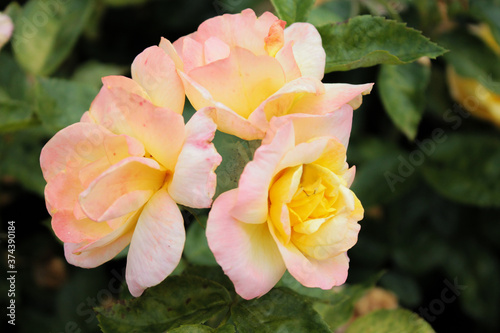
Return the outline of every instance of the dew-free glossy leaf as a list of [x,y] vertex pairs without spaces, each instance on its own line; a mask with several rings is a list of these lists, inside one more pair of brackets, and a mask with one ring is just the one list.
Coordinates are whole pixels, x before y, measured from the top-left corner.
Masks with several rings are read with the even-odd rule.
[[444,57],[448,63],[452,65],[456,72],[461,76],[475,79],[488,89],[497,94],[500,94],[500,75],[499,56],[494,53],[486,44],[477,37],[472,35],[465,31],[460,30],[442,36],[439,40],[442,44],[450,50]]
[[241,301],[231,309],[232,317],[238,331],[242,333],[250,333],[257,332],[261,333],[290,332],[305,332],[326,333],[330,331],[327,325],[315,311],[310,303],[301,296],[287,289],[275,288],[260,298],[248,301]]
[[49,1],[30,0],[24,7],[22,13],[16,18],[12,44],[15,56],[20,65],[28,72],[39,75],[51,75],[70,53],[91,14],[95,2],[91,0]]
[[80,120],[81,116],[89,109],[91,103],[98,91],[97,89],[89,85],[74,82],[67,80],[51,78],[40,78],[35,89],[36,93],[37,113],[44,126],[50,131],[55,132]]
[[370,313],[355,320],[347,329],[346,333],[394,333],[399,332],[426,333],[433,333],[434,331],[430,325],[416,314],[410,311],[403,309],[396,309],[394,310],[380,310]]
[[272,3],[280,19],[286,21],[288,25],[297,22],[306,22],[309,14],[315,2],[314,0],[271,0]]
[[425,108],[426,100],[425,92],[430,79],[430,67],[417,63],[412,63],[401,65],[382,65],[378,76],[377,85],[380,96],[386,112],[397,127],[411,140],[415,138],[421,118]]
[[446,52],[443,48],[432,42],[418,31],[398,22],[380,17],[375,17],[368,15],[351,18],[347,23],[330,24],[317,28],[322,37],[323,45],[327,54],[325,72],[350,70],[356,68],[373,66],[379,64],[402,64],[412,62],[423,56],[434,58]]
[[201,324],[222,311],[226,311],[232,300],[228,291],[218,283],[199,277],[182,275],[180,276],[171,276],[159,285],[148,289],[140,298],[117,302],[109,306],[97,308],[96,310],[100,326],[104,333],[125,333],[162,332],[188,324]]

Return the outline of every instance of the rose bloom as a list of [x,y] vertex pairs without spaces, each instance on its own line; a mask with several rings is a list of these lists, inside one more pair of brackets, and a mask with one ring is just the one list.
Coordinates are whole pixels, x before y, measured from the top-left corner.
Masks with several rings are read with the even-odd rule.
[[201,24],[196,32],[179,39],[172,44],[164,39],[161,45],[174,60],[184,83],[186,94],[196,110],[212,105],[216,110],[216,122],[220,131],[235,135],[246,140],[262,139],[269,127],[269,122],[272,117],[279,117],[297,113],[322,114],[336,110],[348,102],[356,109],[361,101],[361,95],[369,92],[372,84],[359,85],[339,84],[323,84],[321,80],[324,74],[326,58],[320,35],[314,26],[308,23],[294,23],[285,29],[285,23],[267,11],[258,18],[250,8],[239,14],[227,14],[209,19]]
[[[461,76],[450,66],[447,69],[447,79],[451,95],[458,102],[468,111],[474,116],[490,122],[500,128],[500,96],[487,88],[475,79]],[[500,56],[500,46],[496,41],[488,25],[484,23],[470,27],[471,32],[475,34],[493,51]]]
[[12,35],[14,27],[13,23],[10,17],[2,13],[0,13],[0,49],[9,41]]
[[500,128],[500,95],[496,94],[488,89],[476,80],[472,78],[461,77],[451,66],[447,68],[447,80],[452,97],[474,116],[488,121]]
[[328,289],[344,283],[347,277],[349,259],[345,252],[356,243],[360,227],[357,222],[362,219],[364,211],[355,194],[349,189],[355,174],[355,167],[349,168],[346,162],[346,150],[352,122],[352,106],[345,105],[337,111],[326,115],[296,115],[287,119],[275,118],[271,120],[270,127],[262,146],[257,149],[253,160],[247,164],[240,178],[238,188],[221,194],[214,202],[208,219],[206,232],[209,246],[218,262],[232,281],[238,294],[246,299],[258,297],[268,292],[282,276],[286,269],[304,286]]
[[172,61],[161,48],[155,46],[147,49],[137,57],[132,66],[133,79],[117,76],[103,78],[104,85],[81,121],[59,131],[43,148],[40,159],[42,171],[47,183],[45,190],[46,206],[52,217],[52,226],[55,233],[64,243],[65,256],[69,263],[86,268],[96,267],[111,259],[130,244],[127,258],[126,279],[131,295],[140,296],[145,288],[158,284],[174,270],[180,260],[184,245],[185,237],[183,218],[177,204],[198,208],[210,207],[216,183],[214,170],[221,160],[211,141],[217,128],[211,117],[212,109],[199,110],[186,125],[182,116],[184,92]]

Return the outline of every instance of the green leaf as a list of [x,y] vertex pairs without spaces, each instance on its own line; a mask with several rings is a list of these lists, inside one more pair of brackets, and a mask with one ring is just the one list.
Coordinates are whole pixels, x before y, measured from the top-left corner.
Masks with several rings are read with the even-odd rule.
[[234,287],[231,281],[224,273],[221,267],[217,265],[217,266],[193,265],[191,265],[186,267],[182,273],[183,275],[192,276],[196,276],[214,281],[225,287],[229,291],[232,293],[234,292]]
[[430,325],[416,314],[410,311],[403,309],[397,309],[393,310],[378,310],[356,319],[347,329],[346,333],[399,333],[403,332],[420,333],[433,333],[434,331]]
[[[215,258],[212,253],[208,246],[207,239],[205,234],[205,230],[199,223],[195,221],[189,228],[187,231],[185,246],[184,251],[184,255],[189,263],[193,264],[204,265],[217,265]],[[204,220],[205,225],[206,223],[207,216],[202,216],[199,218]]]
[[272,290],[260,298],[248,301],[242,301],[238,303],[231,309],[232,317],[238,331],[242,333],[250,333],[257,332],[261,333],[290,332],[316,332],[314,333],[330,332],[328,327],[318,314],[313,309],[310,303],[306,301],[300,296],[287,289],[276,288]]
[[15,131],[29,126],[38,122],[33,116],[33,111],[29,104],[24,102],[8,100],[0,100],[0,132]]
[[259,147],[261,142],[260,140],[246,141],[231,135],[217,131],[214,138],[213,142],[218,152],[222,157],[222,161],[216,170],[217,178],[217,187],[214,199],[222,193],[237,187],[240,175],[248,162],[252,160],[255,150]]
[[3,176],[9,176],[20,182],[26,188],[42,196],[43,196],[44,190],[46,183],[41,172],[39,158],[43,145],[46,141],[46,134],[38,127],[25,129],[14,133],[8,133],[1,136],[0,141],[0,174]]
[[138,5],[143,4],[149,1],[150,0],[104,0],[103,2],[107,5],[109,6],[118,7],[133,5]]
[[420,121],[425,108],[426,100],[426,90],[430,77],[430,67],[417,63],[412,63],[403,65],[382,65],[378,77],[377,84],[379,93],[386,112],[397,127],[411,140],[415,138]]
[[69,125],[79,121],[84,112],[88,110],[92,101],[97,93],[97,89],[91,86],[62,79],[48,78],[40,78],[36,87],[36,93],[37,113],[44,126],[50,131],[55,132]]
[[310,12],[316,0],[271,0],[271,4],[272,3],[280,19],[284,20],[289,25],[295,22],[306,22]]
[[236,333],[236,331],[235,327],[231,324],[226,324],[222,326],[215,330],[216,333]]
[[422,292],[420,287],[415,277],[406,274],[400,273],[394,271],[390,271],[381,278],[380,285],[383,287],[395,293],[397,296],[400,304],[404,306],[411,307],[417,307],[422,301]]
[[475,17],[480,20],[484,22],[490,27],[492,34],[496,40],[497,44],[500,44],[500,0],[483,0],[479,1],[470,1],[470,13]]
[[354,143],[350,145],[350,154],[349,158],[355,161],[356,169],[356,177],[351,187],[352,190],[360,200],[365,208],[378,204],[387,203],[412,188],[415,178],[413,176],[415,168],[408,164],[408,154],[395,145],[378,139],[366,137],[359,144]]
[[443,48],[432,42],[418,31],[407,27],[404,23],[400,23],[380,17],[365,15],[352,18],[346,23],[325,25],[317,28],[321,35],[326,54],[326,65],[325,72],[350,70],[356,68],[373,66],[379,64],[402,64],[412,62],[423,56],[434,58],[446,52]]
[[72,81],[86,84],[91,85],[100,90],[102,83],[101,78],[106,76],[113,75],[122,75],[126,73],[128,69],[127,67],[110,64],[106,64],[95,61],[88,61],[77,68],[75,72],[72,77]]
[[325,2],[319,6],[314,6],[309,15],[308,22],[318,27],[323,25],[328,24],[345,21],[349,18],[352,12],[352,8],[354,5],[351,0],[339,0],[335,1],[329,1]]
[[443,36],[438,40],[451,51],[444,56],[447,62],[452,65],[456,72],[461,76],[476,79],[484,86],[495,93],[500,95],[500,74],[499,57],[481,40],[465,31],[456,31]]
[[208,326],[204,325],[183,325],[179,327],[168,331],[171,333],[211,333],[216,331],[212,328]]
[[31,86],[30,81],[24,72],[15,61],[9,54],[5,52],[0,52],[0,86],[7,94],[10,98],[14,100],[25,101],[29,99],[31,91],[30,90]]
[[435,150],[430,154],[422,167],[424,177],[431,186],[439,193],[448,198],[458,202],[484,207],[493,206],[500,207],[500,167],[500,139],[495,136],[475,134],[465,135],[454,134],[448,136],[444,142],[435,146]]
[[33,74],[42,75],[48,75],[54,72],[70,53],[91,13],[95,2],[91,0],[47,1],[30,0],[24,7],[22,13],[15,21],[16,28],[13,35],[13,48],[16,59],[25,70]]
[[118,302],[106,307],[100,307],[96,309],[99,322],[104,333],[163,332],[187,324],[201,324],[222,311],[226,311],[232,301],[229,293],[224,287],[217,283],[200,277],[182,275],[180,276],[171,276],[159,285],[149,289],[139,298]]
[[383,273],[383,272],[373,276],[364,283],[345,285],[341,289],[335,288],[327,291],[323,290],[319,294],[319,289],[317,293],[316,292],[318,298],[313,305],[314,309],[321,315],[325,322],[329,325],[330,329],[335,330],[349,321],[353,314],[355,304],[360,298],[364,296],[369,289],[373,288]]
[[214,329],[206,325],[183,325],[178,328],[171,330],[167,331],[170,333],[225,333],[235,333],[235,329],[233,325],[227,324],[223,326],[216,329]]

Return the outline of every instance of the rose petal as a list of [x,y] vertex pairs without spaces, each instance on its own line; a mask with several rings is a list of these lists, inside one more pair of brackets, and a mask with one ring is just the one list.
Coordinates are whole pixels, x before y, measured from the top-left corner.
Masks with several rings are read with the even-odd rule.
[[100,222],[113,219],[137,210],[143,206],[149,199],[163,184],[165,177],[165,173],[157,162],[149,158],[133,157],[129,157],[112,166],[92,182],[87,189],[80,194],[79,200],[81,208],[90,219]]
[[228,45],[216,37],[211,37],[205,41],[204,46],[204,52],[205,64],[208,64],[218,60],[220,60],[228,57],[230,53],[230,49]]
[[285,44],[284,47],[280,49],[276,55],[276,59],[279,61],[282,66],[285,73],[286,82],[290,82],[302,76],[300,69],[295,59],[293,51],[293,47],[294,43],[292,41]]
[[[317,96],[324,93],[324,86],[320,81],[313,78],[299,78],[286,84],[271,96],[261,103],[257,109],[247,118],[257,127],[264,131],[268,129],[270,121],[272,117],[280,117],[291,113],[295,104],[307,95]],[[307,110],[303,113],[309,113]]]
[[220,163],[222,159],[212,143],[215,133],[217,127],[212,119],[212,115],[216,110],[208,108],[197,111],[188,122],[186,125],[186,140],[179,156],[173,177],[168,189],[169,193],[174,200],[176,202],[189,207],[198,208],[209,208],[212,202],[212,198],[215,192],[216,184],[216,175],[214,171]]
[[[126,134],[142,142],[147,152],[156,160],[169,170],[173,171],[185,137],[184,128],[184,120],[181,115],[165,108],[156,107],[149,101],[137,95],[130,93],[124,89],[106,85],[107,77],[102,80],[106,84],[101,90],[92,104],[90,111],[91,116],[100,124],[117,134]],[[168,144],[168,149],[164,146]]]
[[276,168],[277,171],[280,171],[286,168],[296,166],[298,165],[311,163],[315,161],[320,158],[328,145],[328,141],[332,139],[325,137],[320,137],[320,138],[307,142],[299,144],[286,152]]
[[62,241],[68,243],[78,243],[94,241],[112,232],[113,230],[108,224],[95,222],[87,218],[81,219],[76,219],[72,211],[70,210],[63,210],[53,213],[51,225],[57,237]]
[[335,286],[343,284],[347,278],[347,274],[349,265],[349,260],[345,252],[339,255],[325,260],[317,260],[303,255],[291,241],[286,246],[281,243],[276,236],[274,231],[270,225],[271,233],[277,244],[287,269],[294,278],[303,285],[310,288],[319,288],[328,290]]
[[[202,44],[211,37],[216,37],[224,42],[232,48],[237,47],[241,47],[249,50],[258,55],[266,54],[264,47],[264,40],[267,36],[271,25],[279,19],[268,11],[257,18],[253,10],[249,9],[245,9],[241,13],[232,15],[227,14],[211,18],[203,22],[195,33],[189,36]],[[174,44],[178,49],[177,40]]]
[[263,145],[273,139],[275,131],[285,123],[292,121],[294,126],[295,132],[296,144],[306,142],[314,138],[325,136],[333,137],[340,141],[347,148],[351,130],[353,113],[352,108],[348,105],[344,105],[339,110],[323,115],[316,115],[294,114],[273,118],[270,123],[270,127],[263,141]]
[[[284,85],[285,79],[281,66],[277,60],[268,56],[257,56],[248,50],[237,47],[231,51],[230,55],[226,58],[195,69],[188,72],[189,77],[208,90],[213,99],[223,104],[244,118],[247,118],[260,104]],[[185,93],[189,93],[188,89]]]
[[302,75],[313,77],[319,80],[323,79],[325,68],[326,54],[323,48],[320,34],[312,24],[299,22],[291,24],[288,28],[285,29],[285,42],[293,41],[293,51],[295,59]]
[[203,42],[199,42],[191,38],[192,34],[179,39],[178,41],[174,42],[174,47],[179,55],[180,53],[183,64],[183,70],[188,73],[192,70],[201,66],[205,65],[203,45]]
[[250,121],[242,117],[221,103],[214,101],[210,93],[203,87],[183,73],[179,73],[184,83],[187,95],[194,108],[198,110],[211,106],[216,108],[216,114],[214,117],[219,131],[237,136],[245,140],[251,140],[262,139],[264,136],[264,132],[255,127]]
[[159,46],[173,61],[177,69],[183,70],[184,66],[182,61],[174,47],[170,41],[162,37],[161,36],[161,40]]
[[332,257],[337,256],[345,252],[357,243],[360,226],[357,222],[352,220],[347,215],[338,215],[322,223],[316,232],[309,234],[294,232],[292,235],[292,242],[301,252],[309,257],[319,260],[326,260]]
[[146,49],[135,58],[131,66],[132,78],[143,87],[148,94],[153,104],[162,107],[168,108],[181,115],[184,107],[185,97],[184,90],[182,82],[177,73],[174,61],[159,47],[153,46]]
[[87,164],[100,158],[107,155],[106,154],[103,144],[105,138],[114,135],[110,131],[103,127],[93,123],[76,123],[61,130],[52,137],[42,149],[40,157],[40,163],[44,178],[48,182],[59,173],[65,169],[66,173],[70,169],[74,171],[78,170]]
[[356,85],[336,83],[338,84],[324,84],[323,92],[314,94],[308,94],[297,100],[293,105],[289,112],[290,113],[323,114],[334,111],[346,104],[350,104],[353,109],[357,108],[361,105],[362,95],[369,94],[373,86],[373,83]]
[[255,225],[239,222],[228,213],[236,203],[236,197],[237,189],[222,193],[215,201],[209,214],[206,233],[209,246],[219,264],[233,283],[238,294],[245,299],[250,299],[264,295],[278,282],[285,270],[283,262],[275,243],[270,234],[266,224]]
[[294,145],[294,132],[292,123],[287,123],[277,130],[272,142],[267,145],[263,145],[256,150],[253,160],[247,164],[239,180],[239,187],[236,206],[232,208],[231,213],[235,218],[243,222],[256,224],[263,223],[267,220],[268,210],[268,196],[269,186],[274,175],[278,172],[277,167],[286,152],[292,149]]
[[146,205],[137,223],[130,246],[127,259],[126,280],[131,294],[136,297],[140,296],[146,288],[156,285],[162,281],[175,269],[179,262],[182,254],[185,240],[185,232],[182,214],[176,204],[170,197],[164,188],[156,193]]
[[64,243],[64,249],[66,260],[73,265],[84,268],[94,268],[112,259],[119,253],[129,244],[132,237],[132,231],[131,231],[119,237],[110,244],[87,251],[75,254],[74,252],[80,247],[80,244],[68,243]]
[[14,25],[11,18],[7,15],[0,13],[0,49],[9,41],[12,35],[14,29]]
[[145,99],[150,100],[150,97],[146,90],[137,82],[130,78],[118,75],[107,76],[102,78],[103,85],[103,89],[105,88],[109,89],[114,88],[120,88],[131,94],[135,94]]

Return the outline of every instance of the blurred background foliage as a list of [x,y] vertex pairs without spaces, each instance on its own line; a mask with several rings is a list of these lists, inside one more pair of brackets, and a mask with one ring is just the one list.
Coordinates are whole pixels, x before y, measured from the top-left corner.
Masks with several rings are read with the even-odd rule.
[[[311,11],[289,11],[274,0],[283,17],[298,21],[306,19],[320,29],[328,55],[325,82],[376,83],[355,114],[347,162],[358,167],[353,189],[365,207],[365,216],[357,245],[349,252],[351,260],[348,286],[339,294],[304,290],[287,274],[279,284],[290,289],[277,289],[259,300],[239,304],[232,313],[233,321],[253,327],[244,314],[261,308],[268,300],[282,300],[287,304],[303,304],[296,299],[301,293],[319,301],[311,308],[284,308],[292,318],[298,310],[313,317],[319,313],[332,328],[342,331],[351,316],[365,314],[357,302],[377,283],[385,292],[372,308],[390,308],[398,305],[421,315],[437,332],[497,332],[500,328],[500,219],[500,2],[492,0],[433,1],[343,0],[317,1]],[[267,0],[190,0],[186,1],[130,0],[30,0],[7,4],[1,9],[13,19],[16,27],[13,38],[0,52],[0,206],[2,257],[6,258],[7,221],[16,221],[16,279],[17,331],[22,332],[100,332],[92,307],[99,306],[101,319],[106,321],[106,305],[119,298],[130,298],[123,286],[124,255],[96,269],[86,270],[68,265],[64,258],[62,246],[52,233],[43,198],[44,181],[39,166],[40,151],[47,140],[59,130],[77,121],[88,107],[101,86],[100,77],[113,74],[130,75],[129,67],[135,56],[148,46],[157,44],[162,36],[172,41],[195,30],[202,21],[215,15],[238,12],[247,7],[254,8],[257,14],[274,9]],[[188,233],[184,258],[178,270],[217,281],[234,295],[207,248],[203,228],[205,211],[184,211]],[[449,51],[434,60],[405,58],[404,50],[410,46],[433,58],[443,51],[416,37],[420,34],[405,30],[403,23],[417,30]],[[367,332],[373,318],[367,315],[349,327],[346,332]],[[7,307],[7,280],[1,279],[1,307]],[[460,285],[452,301],[443,291],[451,285]],[[386,35],[376,29],[383,24],[394,26],[394,34]],[[364,51],[374,51],[359,59],[345,50]],[[208,327],[193,327],[181,332],[211,332]],[[403,323],[411,313],[402,311],[397,314]],[[230,321],[221,332],[235,331]],[[13,328],[2,319],[3,331]],[[176,289],[177,280],[170,279],[168,283]],[[378,321],[383,320],[387,313],[379,312]],[[0,266],[6,272],[6,260],[2,260]],[[380,17],[377,21],[359,14]],[[222,302],[230,302],[225,293]]]

